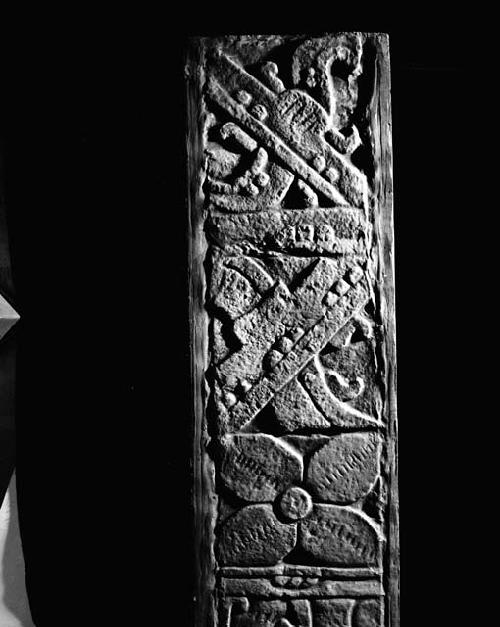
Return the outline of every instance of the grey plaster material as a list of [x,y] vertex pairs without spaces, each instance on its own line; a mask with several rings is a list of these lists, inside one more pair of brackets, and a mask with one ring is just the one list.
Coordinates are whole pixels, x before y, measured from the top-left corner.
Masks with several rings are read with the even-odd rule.
[[194,505],[198,564],[197,625],[228,627],[262,625],[288,627],[397,627],[399,623],[399,588],[392,212],[389,64],[387,35],[335,32],[324,36],[234,36],[193,39],[187,57],[191,302],[194,410]]

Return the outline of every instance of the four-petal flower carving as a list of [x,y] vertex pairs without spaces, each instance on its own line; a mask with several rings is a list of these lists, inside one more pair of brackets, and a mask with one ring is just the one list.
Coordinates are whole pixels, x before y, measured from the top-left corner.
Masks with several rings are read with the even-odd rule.
[[244,566],[276,565],[297,547],[312,563],[341,566],[372,566],[377,564],[380,556],[380,537],[377,527],[358,505],[373,487],[379,472],[380,440],[375,432],[364,433],[348,433],[321,439],[322,445],[310,454],[304,455],[283,440],[267,434],[243,434],[228,436],[223,440],[224,451],[220,475],[226,487],[246,504],[220,526],[218,541],[218,559],[223,565]]

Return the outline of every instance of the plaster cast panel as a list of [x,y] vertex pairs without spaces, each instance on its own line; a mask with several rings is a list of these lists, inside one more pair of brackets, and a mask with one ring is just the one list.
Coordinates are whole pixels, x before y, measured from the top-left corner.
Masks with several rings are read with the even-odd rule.
[[245,36],[193,40],[187,59],[189,197],[191,240],[191,312],[194,389],[194,446],[196,539],[199,561],[198,624],[234,627],[257,625],[307,627],[394,627],[398,624],[398,569],[395,394],[395,374],[389,64],[387,36],[378,34],[340,33],[321,37]]

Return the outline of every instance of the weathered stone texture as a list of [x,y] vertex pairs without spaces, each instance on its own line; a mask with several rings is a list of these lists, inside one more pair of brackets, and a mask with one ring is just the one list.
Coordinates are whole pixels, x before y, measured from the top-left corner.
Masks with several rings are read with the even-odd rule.
[[188,89],[192,315],[195,416],[194,448],[196,537],[200,571],[197,624],[215,626],[378,627],[398,625],[398,569],[391,162],[388,41],[385,35],[345,33],[316,37],[248,36],[193,40],[186,65]]

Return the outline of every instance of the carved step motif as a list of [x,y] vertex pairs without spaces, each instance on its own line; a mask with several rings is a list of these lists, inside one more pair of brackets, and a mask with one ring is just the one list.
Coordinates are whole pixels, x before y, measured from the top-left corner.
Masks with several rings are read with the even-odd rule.
[[310,600],[306,599],[294,600],[250,600],[246,597],[234,597],[226,599],[221,624],[233,627],[257,627],[261,626],[292,627],[377,627],[383,623],[383,606],[379,599],[364,599],[360,600],[346,599]]

